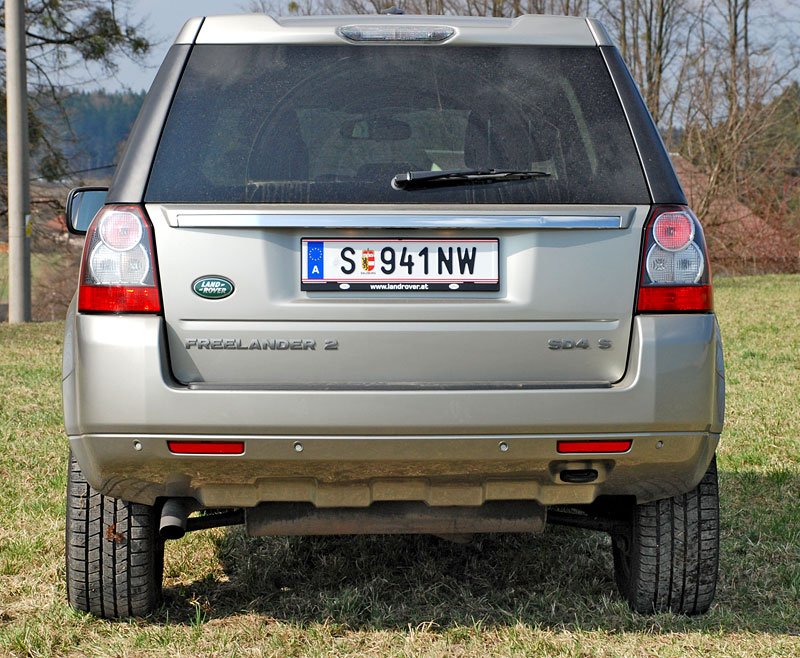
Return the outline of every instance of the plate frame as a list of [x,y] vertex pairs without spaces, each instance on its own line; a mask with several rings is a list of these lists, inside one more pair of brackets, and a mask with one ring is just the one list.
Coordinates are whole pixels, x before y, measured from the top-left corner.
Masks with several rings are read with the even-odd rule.
[[[316,237],[303,237],[300,241],[300,290],[307,292],[365,292],[376,293],[479,292],[496,292],[500,290],[500,239],[495,237],[489,238],[386,238],[366,237],[362,238]],[[415,242],[428,243],[437,243],[437,247],[449,243],[460,243],[471,242],[492,243],[496,244],[497,270],[497,280],[453,278],[444,280],[418,279],[389,279],[362,281],[349,279],[339,280],[313,280],[304,276],[303,261],[305,245],[311,242],[367,242],[369,241],[388,243],[411,243]],[[375,285],[386,286],[378,290],[374,289]]]

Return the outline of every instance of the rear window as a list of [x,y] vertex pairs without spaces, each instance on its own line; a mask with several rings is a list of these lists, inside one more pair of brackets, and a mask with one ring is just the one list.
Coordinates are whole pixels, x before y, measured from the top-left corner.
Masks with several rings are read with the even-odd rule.
[[[194,47],[171,108],[156,155],[146,193],[147,202],[343,204],[649,203],[649,197],[630,131],[598,48],[524,47],[201,45]],[[463,169],[541,170],[550,176],[534,179],[405,190],[392,189],[391,178],[400,172]]]

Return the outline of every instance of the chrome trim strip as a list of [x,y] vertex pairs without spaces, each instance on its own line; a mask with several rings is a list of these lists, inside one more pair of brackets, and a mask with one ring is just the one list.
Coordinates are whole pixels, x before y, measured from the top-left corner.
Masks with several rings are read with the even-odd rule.
[[190,228],[383,228],[406,229],[410,228],[431,229],[437,228],[480,229],[619,229],[624,227],[623,216],[537,215],[437,215],[397,213],[367,214],[332,213],[321,214],[299,213],[254,214],[217,212],[200,213],[196,212],[184,213],[177,211],[175,225]]
[[267,384],[226,384],[222,385],[204,382],[190,382],[185,387],[191,391],[463,391],[551,390],[590,389],[612,389],[614,384],[606,381],[595,381],[589,380],[551,383],[541,382],[445,383],[406,383],[358,384],[336,383],[298,384],[289,383]]

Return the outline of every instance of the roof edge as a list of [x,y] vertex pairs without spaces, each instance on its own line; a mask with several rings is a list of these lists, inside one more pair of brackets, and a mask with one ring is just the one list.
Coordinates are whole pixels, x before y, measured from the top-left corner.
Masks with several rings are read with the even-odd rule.
[[[260,43],[338,45],[349,43],[335,33],[337,27],[353,24],[420,25],[444,25],[454,27],[457,34],[446,42],[451,45],[543,45],[586,46],[613,45],[605,29],[597,20],[576,17],[537,15],[525,15],[515,18],[472,17],[437,15],[334,15],[273,18],[265,14],[237,14],[205,17],[193,41],[199,44],[256,44]],[[184,38],[191,32],[189,21],[179,37]]]

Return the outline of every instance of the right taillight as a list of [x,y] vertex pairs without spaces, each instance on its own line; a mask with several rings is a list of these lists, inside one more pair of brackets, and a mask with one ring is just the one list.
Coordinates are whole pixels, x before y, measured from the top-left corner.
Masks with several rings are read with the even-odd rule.
[[140,206],[109,205],[100,210],[87,231],[81,270],[78,306],[79,312],[136,313],[157,313],[161,308],[151,228]]
[[648,223],[644,243],[643,259],[637,303],[637,313],[684,312],[710,312],[713,308],[711,280],[706,247],[700,223],[691,211],[684,206],[656,207]]

